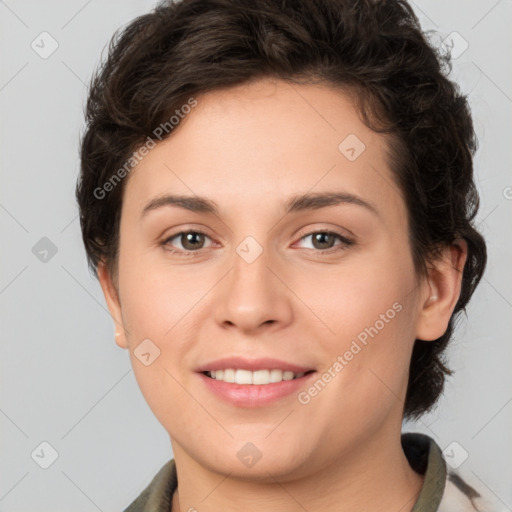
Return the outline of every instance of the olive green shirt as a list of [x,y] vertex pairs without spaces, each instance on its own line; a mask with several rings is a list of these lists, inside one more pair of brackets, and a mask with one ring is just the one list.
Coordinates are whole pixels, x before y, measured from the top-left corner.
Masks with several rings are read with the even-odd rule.
[[[405,433],[401,438],[403,450],[413,470],[424,476],[424,482],[421,490],[412,512],[453,512],[478,511],[487,512],[488,508],[476,508],[475,501],[481,496],[459,476],[455,472],[447,470],[447,466],[441,450],[434,440],[424,434],[414,433]],[[175,462],[172,458],[162,467],[149,484],[133,502],[123,512],[171,512],[173,494],[177,487],[177,476]]]

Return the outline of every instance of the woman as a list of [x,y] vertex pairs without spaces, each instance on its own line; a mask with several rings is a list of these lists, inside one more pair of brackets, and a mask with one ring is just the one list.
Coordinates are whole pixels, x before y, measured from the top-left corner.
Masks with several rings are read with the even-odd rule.
[[128,350],[138,383],[150,407],[170,436],[173,456],[126,511],[223,511],[240,510],[405,511],[488,510],[484,497],[446,464],[438,445],[426,435],[400,433],[403,418],[418,418],[438,401],[448,369],[442,360],[457,314],[464,309],[483,274],[486,261],[485,241],[472,224],[479,205],[471,165],[476,143],[469,107],[442,69],[450,60],[429,46],[409,5],[404,1],[185,0],[160,4],[154,11],[133,21],[112,43],[107,61],[94,77],[87,105],[87,128],[82,141],[80,178],[77,189],[83,237],[90,266],[98,277],[116,327],[116,344]]

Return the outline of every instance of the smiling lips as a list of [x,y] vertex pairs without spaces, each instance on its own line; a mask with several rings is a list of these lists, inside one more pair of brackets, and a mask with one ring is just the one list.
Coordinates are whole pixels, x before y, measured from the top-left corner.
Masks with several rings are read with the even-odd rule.
[[245,384],[266,384],[280,382],[284,380],[291,380],[302,377],[305,374],[314,370],[314,368],[301,366],[277,359],[268,358],[248,359],[240,357],[230,357],[216,360],[205,364],[195,370],[215,379],[230,383]]
[[304,376],[306,372],[301,372],[295,373],[288,370],[284,371],[281,369],[265,369],[254,371],[243,369],[238,369],[228,368],[228,369],[205,372],[207,376],[213,379],[229,383],[243,384],[263,385],[296,379]]

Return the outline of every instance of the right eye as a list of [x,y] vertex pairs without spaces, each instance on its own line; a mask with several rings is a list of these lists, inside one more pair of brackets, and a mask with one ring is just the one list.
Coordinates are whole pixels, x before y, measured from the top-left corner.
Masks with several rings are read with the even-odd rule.
[[[191,230],[187,231],[180,231],[166,238],[162,243],[165,249],[174,254],[177,254],[183,256],[193,256],[195,253],[204,248],[203,246],[205,238],[211,238],[205,233],[199,230]],[[176,239],[178,240],[182,247],[177,250],[173,248],[168,248],[173,246],[172,241]]]

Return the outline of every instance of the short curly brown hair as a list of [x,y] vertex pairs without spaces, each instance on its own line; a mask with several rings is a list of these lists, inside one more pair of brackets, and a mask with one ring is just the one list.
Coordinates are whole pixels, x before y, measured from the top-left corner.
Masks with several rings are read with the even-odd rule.
[[447,78],[451,68],[450,55],[433,46],[423,32],[412,8],[402,0],[180,0],[163,2],[152,11],[137,18],[111,38],[108,57],[94,73],[86,107],[86,128],[81,143],[81,170],[76,190],[83,238],[90,268],[96,276],[99,260],[104,261],[114,277],[117,272],[120,216],[125,178],[108,189],[104,186],[122,167],[154,132],[155,127],[168,122],[170,116],[193,96],[269,76],[296,83],[324,83],[352,93],[365,124],[388,137],[393,173],[408,208],[411,250],[418,275],[424,275],[437,250],[459,238],[465,239],[468,246],[468,258],[463,272],[461,293],[445,334],[435,341],[416,340],[413,351],[404,414],[405,418],[416,418],[433,407],[442,392],[446,375],[452,373],[445,365],[443,354],[453,332],[455,318],[466,306],[484,272],[487,257],[485,242],[473,225],[480,201],[473,179],[473,157],[477,144],[468,103],[458,87]]

